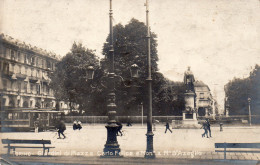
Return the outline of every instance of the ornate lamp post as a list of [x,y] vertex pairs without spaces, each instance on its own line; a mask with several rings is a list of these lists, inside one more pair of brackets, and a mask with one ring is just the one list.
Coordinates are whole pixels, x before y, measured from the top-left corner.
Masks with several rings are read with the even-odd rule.
[[251,106],[250,108],[251,101],[251,98],[248,98],[248,103],[249,117],[249,123],[251,127],[251,108],[250,110]]
[[[115,74],[114,71],[114,54],[113,41],[113,37],[112,10],[112,0],[110,0],[110,8],[109,12],[110,24],[110,36],[109,45],[110,47],[108,57],[109,66],[108,69],[108,73],[106,77],[106,86],[108,90],[107,101],[108,121],[106,126],[105,126],[107,130],[107,140],[104,147],[102,157],[123,157],[119,154],[121,150],[118,143],[116,134],[119,126],[116,121],[116,111],[117,107],[115,101],[116,97],[115,92],[115,78],[119,78],[123,81],[122,77]],[[94,71],[94,67],[93,66],[89,66],[86,71],[87,79],[93,80]],[[134,63],[131,67],[131,76],[134,78],[138,78],[138,66]]]
[[149,7],[148,0],[146,0],[146,18],[147,34],[146,39],[147,37],[147,54],[148,72],[148,78],[146,79],[147,83],[148,97],[148,105],[147,122],[147,135],[146,133],[147,139],[147,146],[145,156],[145,158],[155,158],[155,154],[153,148],[153,137],[154,135],[152,131],[152,85],[151,68],[151,64],[150,47],[150,36],[149,19]]

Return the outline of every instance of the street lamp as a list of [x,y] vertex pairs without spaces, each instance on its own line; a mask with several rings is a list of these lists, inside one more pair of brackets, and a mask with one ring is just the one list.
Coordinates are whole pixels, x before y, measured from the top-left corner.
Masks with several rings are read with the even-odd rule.
[[147,134],[146,132],[147,140],[147,145],[145,154],[145,158],[155,158],[155,154],[153,148],[153,137],[154,135],[152,131],[152,85],[151,68],[151,64],[150,45],[150,41],[151,37],[150,37],[149,18],[149,9],[148,0],[146,0],[146,17],[147,35],[146,37],[147,41],[147,60],[148,66],[147,70],[148,72],[148,76],[146,80],[147,82],[148,98],[148,102],[147,121]]
[[[123,80],[124,79],[120,76],[115,74],[114,69],[114,54],[113,41],[113,37],[112,10],[112,0],[110,0],[109,21],[110,19],[110,33],[109,46],[108,61],[109,65],[108,69],[108,73],[106,76],[106,86],[108,90],[107,101],[108,121],[106,126],[105,126],[107,130],[107,140],[103,150],[103,154],[102,157],[121,157],[120,152],[121,150],[118,143],[116,134],[118,130],[119,125],[117,125],[116,116],[116,111],[117,107],[115,101],[116,97],[115,92],[115,78],[119,77],[122,82]],[[86,77],[89,81],[93,79],[94,71],[94,67],[90,65],[87,69],[86,73]],[[134,63],[131,67],[131,76],[134,78],[138,78],[138,66]]]
[[251,98],[248,98],[248,103],[249,117],[249,123],[251,127],[251,111],[250,106],[251,102]]

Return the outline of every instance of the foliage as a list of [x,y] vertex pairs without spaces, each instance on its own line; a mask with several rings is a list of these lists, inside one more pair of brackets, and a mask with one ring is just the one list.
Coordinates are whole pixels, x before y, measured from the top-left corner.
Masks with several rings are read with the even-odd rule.
[[[92,65],[96,69],[98,74],[95,74],[95,80],[102,76],[102,72],[99,67],[97,58],[93,51],[84,47],[79,43],[74,43],[69,53],[67,53],[57,65],[56,70],[50,76],[52,81],[50,85],[54,91],[54,94],[57,100],[57,101],[61,101],[69,102],[69,105],[73,105],[72,103],[79,104],[80,111],[89,109],[93,105],[89,104],[94,102],[96,95],[103,91],[97,90],[92,90],[89,86],[90,82],[86,82],[86,71],[88,66]],[[71,111],[73,108],[73,106],[70,106]]]
[[[140,86],[135,88],[133,87],[126,90],[123,86],[118,87],[117,94],[117,98],[121,98],[117,100],[118,114],[127,115],[139,115],[141,114],[135,110],[139,109],[136,107],[142,103],[143,103],[145,109],[147,109],[148,101],[146,81],[148,75],[147,50],[147,43],[146,39],[147,33],[147,28],[145,24],[133,18],[128,24],[124,26],[120,24],[115,25],[113,29],[114,49],[114,63],[115,73],[121,76],[125,79],[124,83],[131,85],[137,85]],[[179,104],[181,101],[184,102],[184,100],[178,100],[174,103],[172,94],[166,86],[170,81],[164,78],[163,74],[159,73],[157,64],[158,60],[156,34],[150,31],[151,35],[151,57],[152,79],[153,106],[154,110],[153,111],[155,115],[162,115],[173,114],[169,112],[174,109],[170,106],[174,104],[176,107],[181,108]],[[109,65],[108,57],[110,48],[108,42],[110,38],[109,34],[103,47],[103,53],[105,56],[101,63],[101,67],[105,70]],[[139,76],[138,80],[131,80],[130,69],[132,64],[137,64],[139,67]]]
[[259,99],[260,95],[260,68],[257,64],[254,69],[251,72],[249,77],[243,79],[235,78],[226,85],[226,96],[228,99],[229,114],[232,115],[248,115],[248,98],[251,98],[251,109],[252,115],[255,114],[260,114],[259,107],[260,107],[260,103]]

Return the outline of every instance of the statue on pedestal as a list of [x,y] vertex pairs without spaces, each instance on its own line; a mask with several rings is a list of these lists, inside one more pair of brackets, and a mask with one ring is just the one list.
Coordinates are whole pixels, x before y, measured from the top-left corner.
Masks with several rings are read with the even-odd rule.
[[190,71],[190,67],[189,66],[187,71],[185,71],[184,76],[184,83],[186,87],[186,92],[194,92],[194,83],[195,79],[193,74],[191,70]]

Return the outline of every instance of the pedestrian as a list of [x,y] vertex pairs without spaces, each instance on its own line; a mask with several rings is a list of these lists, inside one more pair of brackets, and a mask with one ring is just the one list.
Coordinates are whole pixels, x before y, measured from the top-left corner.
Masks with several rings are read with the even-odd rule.
[[120,122],[115,123],[119,126],[117,130],[117,131],[116,135],[119,136],[118,132],[119,134],[120,132],[121,137],[123,135],[121,131],[123,126],[122,125]]
[[209,133],[209,136],[212,137],[211,135],[211,131],[209,119],[206,120],[207,125],[207,129]]
[[75,120],[73,124],[73,130],[76,130],[77,128],[77,121]]
[[208,131],[207,122],[203,122],[202,127],[200,127],[204,129],[204,134],[203,132],[202,137],[205,137],[206,134],[208,139],[209,138],[208,135]]
[[58,137],[59,135],[58,139],[61,139],[60,134],[63,135],[64,139],[67,137],[64,135],[64,130],[65,132],[66,128],[65,124],[63,120],[62,119],[58,125],[57,130],[58,128]]
[[132,126],[131,122],[129,120],[127,123],[127,126]]
[[170,130],[169,123],[167,121],[165,126],[166,126],[165,134],[167,131],[168,129],[172,134],[171,128]]
[[34,120],[35,133],[38,133],[39,131],[39,118],[37,118],[35,122]]
[[81,130],[82,128],[82,126],[81,121],[78,121],[77,124],[77,129]]

